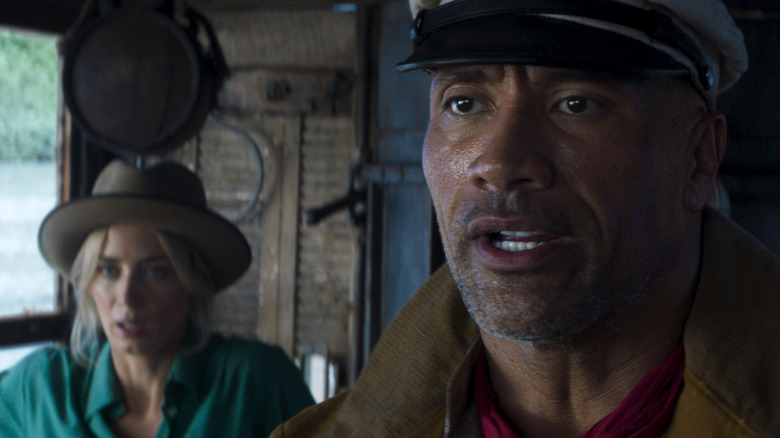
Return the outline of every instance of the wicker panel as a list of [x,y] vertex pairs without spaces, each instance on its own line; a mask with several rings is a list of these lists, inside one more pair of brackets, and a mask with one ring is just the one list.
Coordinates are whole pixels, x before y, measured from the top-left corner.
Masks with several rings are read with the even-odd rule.
[[[301,224],[299,234],[298,271],[297,280],[298,298],[296,324],[296,342],[312,343],[325,345],[336,360],[344,364],[348,354],[350,300],[353,278],[354,256],[353,229],[345,209],[326,218],[316,225]],[[321,206],[346,194],[348,186],[348,174],[353,152],[353,128],[351,118],[307,117],[303,126],[301,204],[304,209]]]

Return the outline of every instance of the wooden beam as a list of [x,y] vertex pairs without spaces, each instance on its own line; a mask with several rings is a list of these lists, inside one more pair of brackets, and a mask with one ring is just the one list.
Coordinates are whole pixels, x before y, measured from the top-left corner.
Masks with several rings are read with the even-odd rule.
[[16,317],[0,318],[0,346],[5,346],[23,344],[45,341],[67,339],[69,328],[69,318],[64,314],[43,314],[39,315],[28,315]]
[[2,0],[0,4],[0,25],[16,28],[37,31],[45,33],[61,34],[65,32],[78,17],[85,0]]
[[218,99],[218,107],[232,111],[265,112],[288,114],[351,114],[353,80],[351,73],[339,73],[331,71],[308,71],[275,69],[252,69],[232,72],[230,77],[219,92]]

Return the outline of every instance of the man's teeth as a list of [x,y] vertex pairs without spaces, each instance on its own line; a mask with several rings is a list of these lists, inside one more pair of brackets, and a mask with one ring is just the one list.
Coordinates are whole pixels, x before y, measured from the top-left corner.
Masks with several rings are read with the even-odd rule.
[[543,242],[535,242],[505,241],[500,241],[496,240],[492,242],[495,247],[505,251],[514,252],[518,252],[528,250],[535,248],[544,244]]
[[[492,242],[495,247],[508,252],[518,252],[533,249],[543,244],[545,242],[537,242],[531,241],[525,242],[521,241],[499,240],[497,239]],[[538,234],[534,232],[520,231],[500,231],[498,234],[509,237],[524,238],[531,237]]]
[[520,231],[499,231],[499,235],[500,234],[504,236],[525,237],[530,237],[535,235],[538,234],[534,232]]

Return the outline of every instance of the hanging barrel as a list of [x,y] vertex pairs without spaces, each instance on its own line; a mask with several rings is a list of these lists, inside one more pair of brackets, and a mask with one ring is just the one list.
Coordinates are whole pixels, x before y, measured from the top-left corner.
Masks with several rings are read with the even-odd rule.
[[[66,104],[75,122],[95,144],[123,155],[142,155],[157,152],[180,145],[197,133],[204,122],[226,71],[216,40],[206,20],[192,10],[188,11],[189,27],[182,26],[169,15],[156,9],[134,10],[116,9],[86,23],[78,30],[68,46],[63,67],[63,91]],[[207,25],[212,47],[206,55],[197,38],[198,25]]]

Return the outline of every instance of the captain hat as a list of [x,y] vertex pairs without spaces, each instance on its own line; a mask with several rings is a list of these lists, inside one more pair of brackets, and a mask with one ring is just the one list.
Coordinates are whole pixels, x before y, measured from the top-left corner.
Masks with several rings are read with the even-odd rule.
[[747,68],[747,52],[742,34],[721,0],[409,0],[414,20],[412,31],[414,53],[396,66],[399,71],[434,68],[438,66],[470,64],[522,64],[605,71],[645,72],[678,75],[689,75],[694,86],[699,89],[710,107],[714,107],[717,94],[729,88]]

